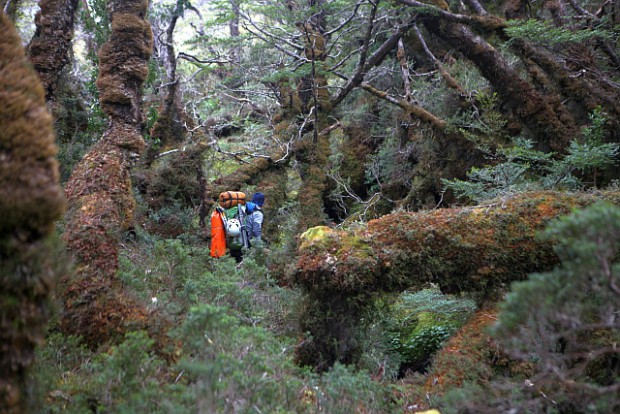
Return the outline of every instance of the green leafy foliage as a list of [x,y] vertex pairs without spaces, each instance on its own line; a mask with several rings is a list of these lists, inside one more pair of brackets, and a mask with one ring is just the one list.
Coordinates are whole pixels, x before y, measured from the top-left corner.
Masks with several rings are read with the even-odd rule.
[[101,408],[107,408],[119,413],[152,412],[157,411],[157,402],[160,391],[160,385],[157,374],[163,365],[163,361],[154,355],[152,348],[154,341],[143,332],[129,332],[123,343],[110,349],[109,353],[99,354],[89,367],[94,376],[93,388],[96,393],[96,399]]
[[392,348],[401,355],[403,369],[423,370],[432,356],[441,346],[459,327],[463,325],[476,309],[476,305],[474,301],[467,299],[462,299],[442,294],[436,286],[416,292],[404,292],[392,307],[391,326],[388,331]]
[[489,152],[503,143],[507,141],[506,132],[506,126],[507,122],[504,116],[499,110],[501,102],[497,93],[490,93],[482,90],[475,93],[471,100],[475,103],[471,110],[461,112],[450,117],[448,130],[452,130],[457,131],[484,151]]
[[[368,373],[353,367],[336,366],[333,370],[320,375],[298,367],[293,360],[297,338],[296,316],[300,295],[294,288],[278,286],[268,270],[270,261],[264,248],[254,248],[244,254],[244,260],[239,267],[231,257],[212,259],[204,247],[178,239],[160,239],[139,230],[134,241],[126,242],[120,262],[119,278],[125,289],[145,304],[154,320],[168,321],[176,328],[169,331],[167,345],[163,348],[157,337],[141,332],[131,332],[120,343],[94,351],[83,348],[77,338],[52,333],[41,350],[38,365],[32,373],[33,393],[41,396],[33,412],[81,413],[93,409],[101,411],[125,413],[191,413],[197,410],[216,413],[232,412],[309,413],[319,411],[343,414],[353,406],[361,412],[397,412],[389,387],[371,379]],[[156,332],[158,328],[155,322],[150,327]]]
[[467,175],[469,180],[442,180],[447,189],[452,190],[458,197],[471,199],[477,202],[501,196],[534,189],[568,189],[573,190],[585,187],[596,187],[599,172],[617,164],[620,151],[620,143],[604,143],[606,115],[598,108],[590,116],[591,124],[582,130],[582,139],[571,141],[565,156],[559,157],[555,154],[534,150],[534,143],[530,140],[518,137],[513,140],[513,145],[505,148],[498,148],[492,158],[493,162],[489,165],[481,168],[472,168]]
[[532,19],[524,21],[520,20],[512,20],[508,22],[508,27],[505,29],[507,34],[514,39],[525,39],[536,42],[551,45],[556,45],[562,43],[577,43],[582,42],[596,38],[609,39],[613,36],[608,30],[590,28],[579,30],[573,30],[563,27],[557,27],[548,22]]
[[[536,367],[537,375],[532,381],[537,390],[542,390],[549,399],[542,405],[549,405],[551,400],[561,407],[578,412],[611,413],[620,407],[620,400],[612,385],[617,382],[620,375],[618,351],[615,345],[620,338],[618,320],[616,316],[620,289],[620,267],[614,263],[620,251],[620,208],[601,202],[561,219],[547,229],[542,237],[558,241],[556,252],[562,261],[561,265],[551,272],[531,275],[527,281],[515,283],[502,306],[495,334],[513,357],[530,362]],[[541,395],[529,397],[536,399]]]
[[333,368],[316,382],[311,382],[312,397],[316,398],[317,408],[325,412],[337,414],[347,414],[352,412],[391,413],[400,412],[400,408],[395,403],[392,397],[390,388],[372,380],[368,374],[340,364],[335,364]]
[[[400,143],[397,137],[389,136],[383,143],[377,153],[371,156],[366,166],[366,180],[370,187],[370,191],[375,191],[381,188],[384,183],[391,182],[407,183],[411,178],[413,174],[412,161],[409,157],[412,150],[411,145]],[[411,168],[403,168],[406,164]]]

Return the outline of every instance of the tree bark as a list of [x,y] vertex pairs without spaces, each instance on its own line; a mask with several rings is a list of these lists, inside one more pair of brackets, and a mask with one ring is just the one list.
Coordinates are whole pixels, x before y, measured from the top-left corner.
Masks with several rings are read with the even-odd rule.
[[0,12],[0,103],[0,124],[2,128],[0,135],[0,392],[0,412],[8,414],[21,414],[29,411],[26,395],[27,384],[26,369],[33,363],[35,346],[43,341],[50,312],[49,299],[55,284],[54,258],[49,237],[54,231],[54,221],[62,215],[64,203],[59,177],[51,115],[46,110],[43,88],[25,55],[20,38],[7,15]]
[[54,100],[56,84],[61,71],[69,61],[69,51],[71,47],[74,31],[75,14],[79,0],[42,0],[38,3],[40,8],[35,17],[36,31],[28,47],[29,57],[43,84],[47,101]]
[[178,19],[183,15],[183,6],[181,1],[178,1],[173,12],[168,26],[165,32],[164,40],[159,42],[157,49],[160,53],[159,57],[165,69],[166,73],[163,98],[160,104],[157,120],[151,130],[151,136],[159,141],[159,143],[150,147],[154,150],[147,152],[147,164],[153,161],[156,150],[166,150],[184,141],[187,134],[187,127],[193,128],[194,124],[186,116],[182,107],[181,96],[179,85],[180,80],[177,76],[177,60],[174,45],[174,32]]
[[401,212],[385,216],[355,230],[337,231],[324,227],[313,228],[302,234],[294,280],[305,291],[307,298],[302,328],[313,336],[299,349],[298,358],[302,364],[326,368],[337,361],[352,363],[359,351],[354,334],[344,337],[333,335],[345,328],[347,332],[360,332],[349,323],[358,324],[358,319],[348,316],[361,314],[382,293],[399,292],[405,289],[418,289],[429,283],[437,284],[444,293],[472,292],[481,295],[480,301],[495,301],[511,282],[524,279],[529,273],[548,270],[559,262],[550,244],[534,237],[550,220],[569,213],[572,208],[585,206],[601,199],[620,205],[620,192],[604,192],[597,194],[570,194],[543,192],[524,195],[485,206],[454,209],[443,209],[417,213]]
[[482,74],[490,83],[513,113],[538,141],[542,148],[559,152],[563,152],[568,142],[576,136],[578,129],[574,118],[564,105],[558,95],[550,92],[544,96],[539,92],[528,82],[520,77],[516,70],[511,67],[501,54],[481,37],[473,33],[469,27],[461,24],[448,22],[434,17],[427,17],[424,23],[428,31],[440,37],[452,47],[458,50],[476,65]]
[[134,160],[143,150],[145,145],[142,135],[141,86],[148,73],[148,64],[153,42],[151,28],[145,18],[148,4],[147,0],[112,0],[108,4],[112,29],[110,38],[99,51],[100,72],[97,82],[102,110],[109,116],[109,125],[102,138],[87,154],[74,171],[66,187],[66,195],[69,203],[64,236],[70,251],[74,254],[76,263],[76,277],[67,283],[60,325],[65,333],[82,336],[89,345],[95,347],[118,334],[122,334],[132,324],[142,326],[145,321],[145,310],[123,294],[118,285],[117,277],[119,240],[131,223],[134,205],[129,170]]

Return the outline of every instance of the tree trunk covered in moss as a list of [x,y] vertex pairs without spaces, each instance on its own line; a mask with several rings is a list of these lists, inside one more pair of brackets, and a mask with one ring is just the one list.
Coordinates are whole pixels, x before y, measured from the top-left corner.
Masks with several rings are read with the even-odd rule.
[[112,0],[108,4],[112,29],[110,37],[99,52],[100,73],[97,82],[102,110],[109,116],[109,125],[103,136],[76,167],[66,187],[66,194],[69,204],[64,237],[76,262],[76,278],[67,282],[60,327],[68,334],[81,335],[91,346],[96,346],[117,334],[122,334],[131,324],[144,325],[145,310],[123,294],[117,280],[119,240],[132,221],[134,205],[129,170],[134,159],[143,151],[145,144],[142,135],[141,86],[148,74],[148,62],[152,48],[152,34],[150,26],[145,19],[148,5],[148,0]]
[[317,142],[314,143],[310,132],[301,141],[296,144],[295,151],[295,156],[299,164],[300,175],[302,183],[300,188],[298,197],[299,205],[299,219],[297,228],[297,232],[300,233],[311,227],[319,225],[327,225],[328,217],[324,210],[324,200],[326,197],[327,181],[328,159],[330,152],[329,140],[328,136],[320,135]]
[[[159,210],[176,206],[182,209],[196,209],[201,203],[202,195],[205,189],[206,178],[203,169],[203,154],[210,149],[205,143],[206,139],[203,128],[196,127],[194,120],[184,110],[180,85],[181,80],[177,73],[177,58],[174,45],[174,34],[178,19],[182,17],[186,7],[184,0],[178,0],[170,16],[163,16],[168,20],[166,29],[155,35],[156,58],[165,71],[161,87],[162,96],[157,113],[157,118],[150,131],[151,140],[139,166],[134,173],[138,189],[144,196],[152,216],[159,216],[159,220],[149,220],[146,229],[165,237],[175,237],[188,230],[177,214],[160,215]],[[175,150],[164,157],[159,158],[159,154]]]
[[[312,228],[302,235],[294,281],[304,289],[311,305],[306,306],[303,329],[313,336],[299,351],[300,363],[318,366],[330,365],[337,361],[350,361],[358,351],[354,344],[340,342],[345,341],[356,342],[355,334],[348,338],[334,337],[335,325],[342,325],[344,321],[357,322],[346,315],[360,315],[379,294],[420,288],[429,283],[437,284],[444,293],[471,292],[483,296],[480,300],[494,300],[511,282],[524,279],[531,272],[547,270],[559,262],[549,242],[539,240],[534,236],[551,220],[602,198],[620,206],[620,192],[604,192],[597,194],[573,194],[543,192],[523,195],[486,206],[435,210],[417,213],[398,212],[371,221],[364,227],[347,231],[337,231],[324,227]],[[360,331],[352,327],[347,327],[350,332]]]
[[503,101],[525,128],[529,129],[542,145],[555,151],[562,152],[570,140],[575,137],[578,131],[576,120],[563,104],[560,97],[548,90],[544,96],[531,83],[520,77],[518,72],[512,68],[503,56],[483,38],[477,35],[467,26],[432,17],[425,20],[425,26],[429,32],[438,36],[469,59],[477,66],[481,73],[491,84]]
[[69,53],[72,43],[74,28],[75,14],[78,4],[78,0],[42,0],[38,3],[40,8],[35,17],[36,31],[28,47],[29,57],[42,82],[48,102],[55,99],[55,88],[60,73],[69,60]]
[[179,87],[180,79],[177,75],[177,59],[174,44],[174,33],[178,20],[184,12],[183,0],[179,0],[174,8],[167,29],[157,37],[159,40],[156,48],[159,52],[158,57],[164,67],[166,75],[164,79],[163,96],[158,110],[157,119],[150,132],[153,141],[145,153],[145,164],[150,165],[154,160],[158,151],[165,151],[175,147],[184,142],[188,134],[188,129],[193,129],[195,125],[194,121],[187,115],[183,107],[181,92]]
[[550,88],[556,85],[564,102],[568,102],[575,107],[581,108],[584,114],[590,114],[598,107],[603,108],[609,117],[609,121],[620,126],[620,88],[610,87],[614,82],[605,76],[592,64],[592,60],[587,50],[574,48],[575,53],[571,53],[577,63],[573,63],[573,67],[569,67],[566,62],[544,49],[536,47],[530,43],[520,40],[512,42],[513,48],[519,52],[521,56],[532,61],[536,66],[544,71],[549,80],[542,83],[541,87]]
[[54,221],[62,215],[64,203],[59,177],[51,115],[46,110],[43,88],[25,55],[20,38],[6,14],[0,12],[0,112],[0,239],[0,412],[8,414],[20,414],[29,412],[25,396],[26,386],[26,369],[33,363],[35,346],[43,341],[49,314],[49,297],[55,283],[53,252],[48,237],[54,232]]

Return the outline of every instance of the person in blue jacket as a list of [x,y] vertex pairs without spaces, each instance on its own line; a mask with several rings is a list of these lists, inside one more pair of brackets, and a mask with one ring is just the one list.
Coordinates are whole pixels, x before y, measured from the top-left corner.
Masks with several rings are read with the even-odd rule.
[[255,206],[252,212],[248,212],[248,215],[246,221],[246,225],[248,233],[248,237],[250,244],[254,243],[256,244],[262,242],[262,227],[264,219],[264,214],[262,208],[265,202],[265,198],[264,194],[260,192],[256,192],[253,196],[251,201]]

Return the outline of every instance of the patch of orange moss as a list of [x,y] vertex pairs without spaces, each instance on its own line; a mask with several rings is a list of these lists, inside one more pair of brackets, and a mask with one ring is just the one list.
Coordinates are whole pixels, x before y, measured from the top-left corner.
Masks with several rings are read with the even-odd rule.
[[[493,309],[485,309],[477,312],[466,325],[461,328],[442,348],[436,355],[427,376],[425,384],[425,393],[440,394],[451,388],[459,388],[465,380],[473,380],[471,367],[479,367],[482,374],[487,374],[484,366],[490,362],[489,355],[495,352],[494,345],[486,331],[497,319],[497,311]],[[479,380],[484,383],[488,378],[483,376]]]

